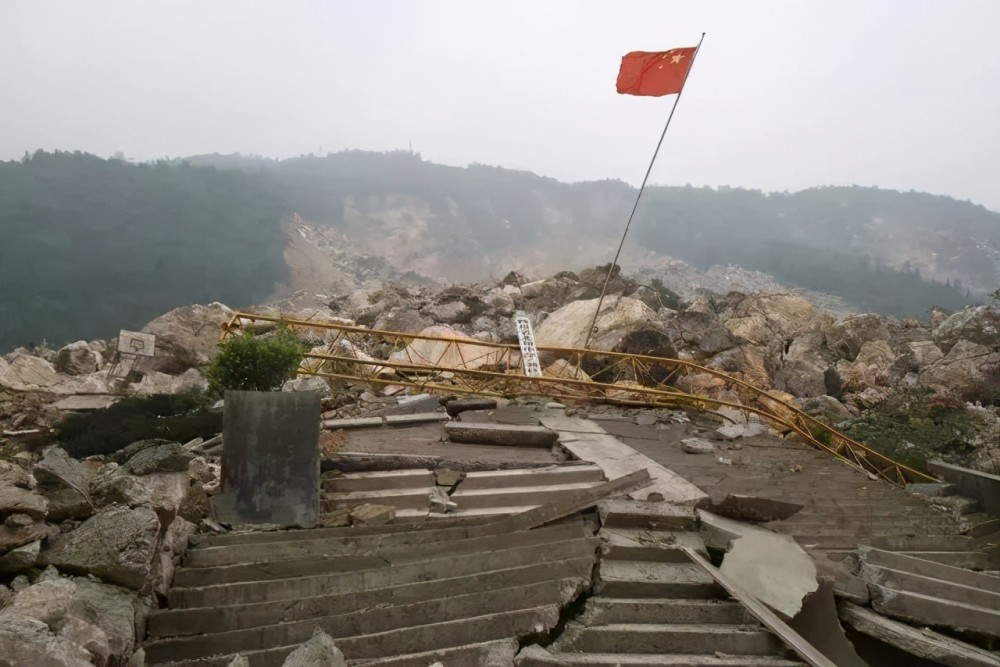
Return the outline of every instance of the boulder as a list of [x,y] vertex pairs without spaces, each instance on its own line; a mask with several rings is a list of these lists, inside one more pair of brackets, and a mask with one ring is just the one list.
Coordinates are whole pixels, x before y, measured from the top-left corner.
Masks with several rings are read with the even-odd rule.
[[1000,307],[984,305],[961,310],[946,318],[934,329],[933,336],[935,342],[947,353],[960,339],[991,348],[1000,348]]
[[[42,522],[34,522],[26,515],[15,514],[8,516],[4,524],[0,525],[0,555],[6,554],[12,550],[48,537],[55,533],[58,533],[58,529],[49,526]],[[21,518],[27,520],[22,523]]]
[[959,340],[938,363],[920,373],[919,380],[922,385],[930,388],[940,395],[972,402],[978,401],[987,404],[1000,400],[1000,352],[969,341]]
[[690,454],[701,454],[712,453],[715,449],[715,445],[712,443],[702,438],[687,438],[681,440],[681,450]]
[[342,652],[338,649],[333,640],[328,634],[317,628],[311,638],[289,654],[283,663],[282,667],[347,667],[347,663]]
[[13,612],[9,608],[0,613],[0,654],[3,664],[14,666],[49,667],[93,667],[92,655],[82,647],[62,636],[53,634],[47,624],[32,617]]
[[0,459],[0,485],[9,485],[30,490],[36,488],[36,479],[23,468],[22,466]]
[[47,512],[47,502],[44,497],[30,490],[11,485],[0,485],[0,519],[14,513],[26,514],[33,519],[44,519]]
[[47,519],[51,522],[58,523],[67,520],[78,520],[93,516],[94,510],[89,499],[77,490],[68,487],[45,491],[48,507]]
[[[642,331],[650,331],[661,334],[666,334],[660,328],[657,313],[636,298],[614,297],[605,298],[595,324],[589,345],[590,349],[615,350],[632,335]],[[572,302],[553,312],[536,328],[535,337],[538,346],[582,348],[586,341],[589,328],[598,304],[598,298]]]
[[854,360],[860,352],[865,343],[880,341],[888,342],[890,338],[889,330],[880,316],[869,313],[849,316],[830,326],[827,331],[826,338],[828,348],[847,360]]
[[759,349],[749,345],[745,345],[725,351],[715,356],[707,365],[710,368],[719,370],[734,376],[748,383],[764,389],[770,388],[772,383],[765,359]]
[[109,582],[137,590],[144,588],[151,576],[158,553],[160,523],[155,512],[146,506],[133,509],[122,507],[111,507],[101,511],[81,524],[77,529],[54,538],[50,542],[50,547],[42,553],[42,564],[55,566],[61,571],[94,575]]
[[151,447],[144,448],[129,458],[124,466],[125,471],[133,475],[143,476],[154,473],[187,472],[190,461],[194,458],[193,454],[186,451],[180,443],[172,442],[165,442]]
[[327,381],[318,376],[302,376],[287,381],[281,386],[281,391],[288,392],[298,392],[313,391],[318,392],[321,398],[332,396],[333,393]]
[[139,382],[129,385],[130,391],[138,395],[174,394],[193,389],[207,390],[208,382],[198,370],[191,368],[177,375],[171,375],[156,371],[150,371],[145,373]]
[[676,347],[690,352],[695,359],[707,358],[737,346],[736,342],[708,302],[703,299],[697,299],[686,308],[664,324]]
[[61,448],[53,446],[46,449],[41,460],[33,466],[33,475],[41,487],[51,489],[68,488],[83,492],[87,489],[91,475],[87,468]]
[[0,388],[6,388],[20,392],[38,391],[56,394],[75,394],[79,388],[79,383],[76,379],[60,375],[56,370],[53,364],[39,357],[33,356],[25,351],[17,350],[8,360],[0,356]]
[[883,340],[874,340],[863,343],[854,360],[850,362],[842,361],[838,362],[836,369],[841,381],[841,386],[844,392],[860,392],[869,387],[886,386],[894,383],[890,382],[889,372],[897,358],[887,342]]
[[499,283],[500,286],[510,286],[519,287],[529,282],[527,278],[522,274],[516,271],[510,271]]
[[414,308],[393,308],[387,311],[381,311],[374,320],[372,326],[376,329],[380,330],[407,333],[417,333],[434,324],[431,318],[422,314]]
[[484,298],[485,303],[499,315],[508,316],[513,315],[516,307],[515,300],[510,292],[502,288],[495,288],[487,293]]
[[821,395],[808,398],[804,398],[797,401],[802,410],[811,416],[831,424],[836,424],[854,416],[846,406],[836,399],[827,395]]
[[196,532],[197,528],[194,524],[182,518],[177,518],[170,524],[163,537],[158,553],[158,557],[154,562],[153,572],[151,576],[152,590],[160,596],[166,597],[174,577],[175,572],[188,547],[189,538]]
[[0,557],[0,574],[8,575],[17,574],[34,567],[38,560],[41,548],[41,541],[37,540],[12,550]]
[[60,349],[56,355],[55,368],[58,372],[70,375],[86,375],[97,372],[103,364],[103,358],[85,341],[80,340],[69,344]]
[[410,342],[405,349],[394,352],[388,360],[395,362],[435,365],[439,367],[472,369],[498,364],[501,359],[500,351],[494,348],[478,345],[476,340],[448,326],[436,325],[420,331],[420,335],[452,339],[459,342],[454,344],[444,341],[415,339]]
[[124,665],[136,646],[135,623],[135,594],[127,589],[82,578],[57,578],[38,582],[21,592],[9,608],[9,612],[41,621],[57,636],[81,647],[90,654],[90,661],[95,665]]
[[447,303],[437,304],[432,304],[425,307],[422,312],[431,317],[433,321],[446,324],[467,323],[472,320],[473,312],[465,302],[459,301],[452,301]]
[[730,334],[736,339],[758,345],[766,346],[775,341],[783,341],[820,326],[826,318],[807,300],[799,296],[782,294],[758,294],[745,297],[724,311],[721,317]]
[[165,524],[173,520],[184,502],[189,488],[188,472],[151,473],[140,476],[129,474],[125,468],[113,463],[106,464],[94,479],[91,486],[92,499],[99,508],[111,505],[123,505],[131,508],[142,507],[153,509]]
[[176,308],[153,320],[142,328],[142,332],[154,334],[156,338],[155,356],[150,369],[175,376],[189,369],[207,365],[216,354],[222,325],[232,316],[233,311],[223,304],[214,303],[207,305],[193,305]]

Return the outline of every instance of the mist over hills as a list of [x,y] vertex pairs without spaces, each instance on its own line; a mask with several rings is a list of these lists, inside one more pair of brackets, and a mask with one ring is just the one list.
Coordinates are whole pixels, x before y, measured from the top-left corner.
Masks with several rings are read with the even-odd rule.
[[[267,300],[289,276],[283,253],[294,214],[310,225],[337,228],[356,253],[380,258],[397,270],[452,281],[486,280],[516,269],[538,277],[610,260],[636,191],[619,180],[568,184],[526,172],[486,166],[452,167],[431,163],[410,152],[351,152],[277,160],[243,156],[207,155],[141,164],[77,153],[39,153],[0,166],[0,350],[24,344],[111,336],[121,327],[137,327],[173,306],[218,300],[237,307]],[[664,257],[681,258],[700,268],[733,263],[772,275],[785,284],[841,296],[858,309],[900,316],[923,316],[931,305],[954,309],[975,301],[1000,285],[1000,215],[977,205],[930,194],[855,187],[823,187],[792,193],[683,187],[650,187],[644,195],[627,246],[624,268],[655,266]]]

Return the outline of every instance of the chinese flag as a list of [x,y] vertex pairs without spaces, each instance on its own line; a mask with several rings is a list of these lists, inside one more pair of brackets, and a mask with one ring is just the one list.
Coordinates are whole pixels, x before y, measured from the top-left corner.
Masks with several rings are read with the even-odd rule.
[[682,89],[697,47],[685,47],[662,52],[631,52],[623,57],[617,81],[617,93],[644,96],[661,96],[679,93]]

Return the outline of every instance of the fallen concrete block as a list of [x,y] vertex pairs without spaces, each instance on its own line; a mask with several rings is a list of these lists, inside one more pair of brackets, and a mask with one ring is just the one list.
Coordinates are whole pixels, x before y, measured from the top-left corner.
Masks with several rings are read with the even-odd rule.
[[801,611],[788,623],[796,632],[839,667],[868,667],[868,663],[859,656],[840,623],[834,595],[834,587],[833,581],[827,580],[820,583],[819,589],[805,599]]
[[1000,637],[1000,611],[972,604],[961,603],[908,591],[896,590],[873,583],[869,583],[872,608],[881,614],[916,625],[943,627],[962,632],[974,632],[993,637]]
[[716,502],[713,497],[713,503],[708,509],[714,513],[734,520],[760,522],[781,521],[787,519],[803,509],[803,505],[779,500],[734,494],[728,494],[723,500]]
[[715,431],[725,439],[748,438],[767,434],[769,429],[766,425],[759,423],[752,422],[750,423],[745,423],[729,424],[719,428]]
[[906,485],[906,490],[914,494],[930,497],[944,497],[954,495],[956,491],[955,485],[943,483],[912,483]]
[[428,495],[430,512],[441,514],[457,510],[458,506],[456,502],[451,501],[447,493],[440,487],[433,487]]
[[354,507],[350,512],[351,525],[373,525],[389,523],[395,519],[395,508],[391,506],[368,503]]
[[841,600],[838,604],[839,617],[858,632],[883,642],[914,656],[951,667],[998,667],[1000,660],[994,654],[972,645],[935,632],[926,628],[916,628],[885,617],[866,608]]
[[551,447],[558,438],[558,433],[547,428],[539,426],[530,426],[484,423],[460,422],[445,424],[445,433],[451,441],[460,443],[526,447]]
[[715,445],[712,443],[702,438],[686,438],[681,441],[681,449],[685,452],[691,454],[701,454],[710,453],[715,450]]
[[446,413],[453,418],[464,412],[472,410],[492,410],[497,408],[497,402],[495,399],[483,398],[466,398],[450,401],[445,404]]

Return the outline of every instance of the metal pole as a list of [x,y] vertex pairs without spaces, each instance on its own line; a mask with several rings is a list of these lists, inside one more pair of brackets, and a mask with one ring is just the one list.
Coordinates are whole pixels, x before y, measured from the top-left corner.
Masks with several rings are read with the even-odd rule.
[[672,107],[640,187],[616,253],[607,274],[594,315],[590,324],[583,347],[587,349],[593,333],[595,326],[606,292],[607,288],[623,247],[627,234],[652,169],[682,94],[688,77],[705,36],[703,32],[693,54],[691,63],[686,73],[680,89],[676,96]]

